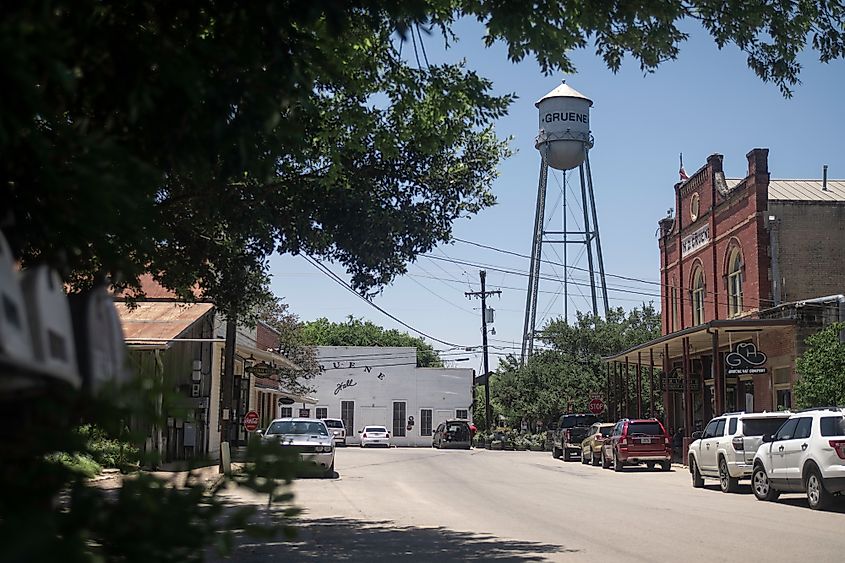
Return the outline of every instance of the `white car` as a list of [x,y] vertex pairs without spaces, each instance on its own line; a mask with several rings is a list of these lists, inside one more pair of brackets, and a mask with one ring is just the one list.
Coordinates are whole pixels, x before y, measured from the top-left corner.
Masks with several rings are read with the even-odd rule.
[[365,426],[360,433],[360,447],[375,446],[379,446],[390,447],[390,435],[387,429],[383,426]]
[[845,411],[839,408],[832,407],[806,410],[793,414],[773,436],[764,436],[764,442],[757,451],[753,462],[752,489],[757,499],[771,501],[777,499],[781,492],[806,492],[809,505],[812,509],[824,509],[830,505],[834,496],[845,492]]
[[303,462],[310,464],[322,471],[324,477],[333,477],[335,452],[334,443],[323,420],[304,418],[280,418],[272,421],[266,430],[260,432],[263,439],[278,441],[282,446],[298,453]]
[[321,420],[323,420],[333,438],[335,445],[346,445],[346,436],[347,434],[345,426],[341,419],[326,418]]
[[725,414],[710,421],[703,432],[696,432],[691,436],[696,439],[690,444],[688,455],[688,465],[692,478],[692,485],[697,488],[703,487],[705,478],[718,478],[722,492],[733,492],[737,490],[739,480],[751,477],[754,457],[764,435],[774,434],[791,416],[789,412],[747,413],[740,412]]

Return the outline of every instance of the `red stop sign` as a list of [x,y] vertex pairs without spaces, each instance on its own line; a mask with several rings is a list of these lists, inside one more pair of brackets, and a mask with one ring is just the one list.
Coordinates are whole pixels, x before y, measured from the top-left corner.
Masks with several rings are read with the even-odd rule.
[[257,412],[253,411],[248,411],[250,412],[246,413],[243,419],[243,426],[248,432],[252,432],[258,429],[259,423],[259,416]]
[[605,408],[603,401],[599,399],[592,399],[588,406],[590,412],[597,415],[603,412]]

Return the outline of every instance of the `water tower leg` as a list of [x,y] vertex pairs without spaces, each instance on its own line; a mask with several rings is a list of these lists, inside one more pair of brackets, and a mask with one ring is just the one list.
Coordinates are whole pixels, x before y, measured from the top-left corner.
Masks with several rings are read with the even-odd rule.
[[548,166],[545,160],[541,155],[541,161],[532,245],[532,252],[526,303],[524,327],[521,354],[521,365],[525,364],[526,360],[533,352],[533,346],[536,317],[536,309],[542,251],[543,225],[545,212],[545,205],[548,175]]
[[581,187],[582,203],[584,226],[584,241],[586,245],[590,283],[593,316],[598,316],[598,311],[592,248],[592,244],[593,232],[590,226],[590,222],[588,205],[589,201],[587,196],[585,176],[583,162],[579,167]]
[[585,160],[587,183],[596,242],[596,248],[599,270],[599,275],[603,301],[605,318],[607,318],[609,306],[606,281],[600,237],[600,231],[597,216],[591,170],[589,159],[589,150],[585,148]]

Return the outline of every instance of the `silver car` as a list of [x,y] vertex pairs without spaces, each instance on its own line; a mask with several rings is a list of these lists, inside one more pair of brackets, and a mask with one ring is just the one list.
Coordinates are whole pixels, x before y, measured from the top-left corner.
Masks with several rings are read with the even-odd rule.
[[322,420],[307,418],[280,418],[272,421],[266,430],[262,432],[263,440],[278,440],[282,446],[293,448],[297,451],[304,462],[312,463],[323,471],[325,477],[334,477],[334,466],[335,450],[333,438]]

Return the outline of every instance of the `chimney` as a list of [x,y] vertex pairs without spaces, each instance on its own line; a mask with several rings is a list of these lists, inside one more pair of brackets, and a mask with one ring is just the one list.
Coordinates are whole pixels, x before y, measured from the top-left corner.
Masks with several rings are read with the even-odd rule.
[[760,148],[754,148],[746,155],[748,162],[748,176],[764,175],[768,175],[768,149]]
[[823,178],[822,189],[823,191],[827,191],[827,183],[828,165],[824,164],[826,165],[823,165]]

